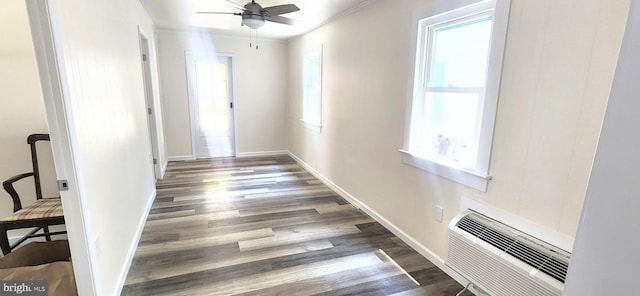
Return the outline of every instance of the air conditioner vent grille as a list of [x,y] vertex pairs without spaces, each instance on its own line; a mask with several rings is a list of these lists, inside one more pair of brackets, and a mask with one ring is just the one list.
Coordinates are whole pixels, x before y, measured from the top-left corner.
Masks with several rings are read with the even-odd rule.
[[495,246],[501,250],[505,250],[512,246],[515,241],[490,228],[486,228],[486,230],[479,236],[482,240],[486,241],[492,245]]
[[475,219],[469,215],[462,218],[457,225],[459,228],[518,259],[563,283],[565,282],[568,265],[566,258],[557,258],[552,254],[556,251],[550,250],[543,250],[541,246],[534,246],[528,243],[526,239],[521,240],[516,236],[513,238],[505,234],[505,230],[498,227],[492,227],[491,223],[486,223],[479,219]]
[[477,237],[481,235],[487,228],[486,226],[474,220],[467,217],[463,217],[458,223],[458,227],[464,230]]
[[554,258],[550,258],[547,262],[545,262],[539,270],[555,278],[564,283],[568,269],[568,264],[560,261]]

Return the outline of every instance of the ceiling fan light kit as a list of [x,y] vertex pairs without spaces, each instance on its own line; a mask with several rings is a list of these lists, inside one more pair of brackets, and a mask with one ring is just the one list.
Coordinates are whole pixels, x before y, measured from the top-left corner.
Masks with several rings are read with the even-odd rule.
[[244,15],[243,13],[242,18],[242,24],[252,29],[258,29],[265,25],[265,18],[261,16],[257,15],[249,15],[251,14]]

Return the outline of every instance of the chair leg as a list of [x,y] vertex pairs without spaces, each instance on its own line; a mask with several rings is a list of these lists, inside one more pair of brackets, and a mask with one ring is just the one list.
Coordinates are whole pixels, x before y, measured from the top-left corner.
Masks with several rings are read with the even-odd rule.
[[48,235],[46,235],[45,234],[46,241],[51,241],[51,235],[49,235],[48,236],[49,230],[48,226],[43,226],[42,229],[43,227],[43,232]]
[[11,248],[8,240],[7,229],[3,228],[5,227],[0,226],[0,248],[5,256],[11,252]]

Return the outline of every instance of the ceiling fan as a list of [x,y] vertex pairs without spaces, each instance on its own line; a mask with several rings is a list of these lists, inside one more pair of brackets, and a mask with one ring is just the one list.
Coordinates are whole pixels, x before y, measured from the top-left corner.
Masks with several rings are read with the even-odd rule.
[[229,0],[225,2],[243,11],[241,13],[225,12],[198,12],[196,13],[209,14],[229,14],[242,16],[242,25],[245,25],[253,29],[257,29],[261,27],[265,24],[265,21],[269,21],[282,24],[295,25],[295,20],[280,15],[301,10],[294,4],[289,4],[273,6],[264,8],[253,0],[244,5],[244,7]]

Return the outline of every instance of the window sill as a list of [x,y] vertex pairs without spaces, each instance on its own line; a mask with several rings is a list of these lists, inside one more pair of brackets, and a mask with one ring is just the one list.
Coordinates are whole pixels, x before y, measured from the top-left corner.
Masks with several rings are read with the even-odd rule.
[[319,125],[305,121],[301,119],[302,125],[304,128],[309,129],[317,133],[321,133],[322,127],[323,126]]
[[488,181],[491,180],[491,176],[481,174],[452,167],[426,159],[413,154],[411,152],[401,149],[403,163],[413,166],[417,168],[440,176],[456,182],[483,192],[487,192]]

